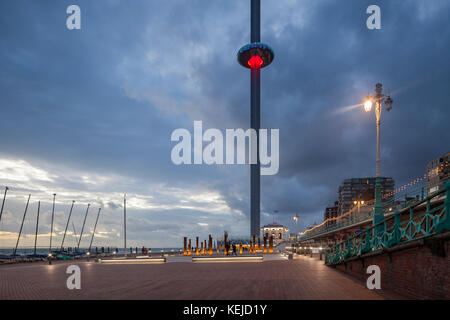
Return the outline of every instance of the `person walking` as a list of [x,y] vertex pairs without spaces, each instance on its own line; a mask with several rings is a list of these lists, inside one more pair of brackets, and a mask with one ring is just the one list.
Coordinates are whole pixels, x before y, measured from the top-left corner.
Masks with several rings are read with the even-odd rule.
[[235,243],[232,244],[233,255],[237,256],[236,247]]

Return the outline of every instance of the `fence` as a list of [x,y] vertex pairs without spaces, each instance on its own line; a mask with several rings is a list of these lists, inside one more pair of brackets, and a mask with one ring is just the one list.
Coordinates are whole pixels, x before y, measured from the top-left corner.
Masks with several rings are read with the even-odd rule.
[[[388,248],[401,244],[424,238],[445,232],[450,230],[450,182],[447,182],[444,189],[402,210],[402,213],[397,209],[394,214],[383,221],[371,227],[367,227],[364,231],[359,234],[337,244],[327,252],[325,259],[326,264],[332,264],[342,262],[354,256],[359,256],[379,249]],[[416,212],[425,210],[422,214]]]

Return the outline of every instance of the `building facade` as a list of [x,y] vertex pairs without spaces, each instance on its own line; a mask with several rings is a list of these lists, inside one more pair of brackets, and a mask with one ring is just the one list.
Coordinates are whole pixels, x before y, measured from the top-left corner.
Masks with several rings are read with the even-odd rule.
[[[325,208],[324,219],[325,222],[328,219],[333,218],[338,216],[338,206],[339,202],[337,201],[335,201],[333,206]],[[326,227],[329,227],[337,223],[334,221],[329,221],[327,222],[326,223]]]
[[271,234],[273,237],[274,244],[278,244],[286,240],[286,238],[288,235],[288,228],[284,226],[277,223],[271,223],[273,224],[268,224],[262,227],[261,229],[263,236],[268,238]]
[[449,166],[450,158],[450,151],[442,156],[429,162],[426,167],[427,175],[427,195],[437,192],[443,189],[445,182],[450,181],[450,164]]
[[[366,178],[359,178],[345,179],[342,183],[338,190],[338,215],[342,215],[352,209],[358,201],[363,201],[367,203],[374,200],[375,187],[376,177],[368,177]],[[383,202],[392,200],[392,196],[387,196],[394,191],[395,183],[393,179],[389,177],[381,177],[381,182]]]

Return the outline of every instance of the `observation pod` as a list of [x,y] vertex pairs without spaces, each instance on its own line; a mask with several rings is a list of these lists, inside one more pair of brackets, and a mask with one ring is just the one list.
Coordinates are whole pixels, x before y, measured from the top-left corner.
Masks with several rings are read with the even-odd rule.
[[251,69],[263,68],[271,64],[274,58],[274,53],[272,49],[267,45],[263,43],[257,42],[255,43],[251,43],[244,46],[238,51],[237,58],[238,61],[241,66]]

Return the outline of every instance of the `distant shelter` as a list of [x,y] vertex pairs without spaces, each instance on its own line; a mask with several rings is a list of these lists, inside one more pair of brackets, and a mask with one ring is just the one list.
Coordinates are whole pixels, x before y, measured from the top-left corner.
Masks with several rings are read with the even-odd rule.
[[267,238],[271,235],[272,235],[274,240],[273,240],[275,245],[287,240],[288,234],[288,228],[280,224],[276,223],[272,223],[264,226],[261,229],[263,236]]

